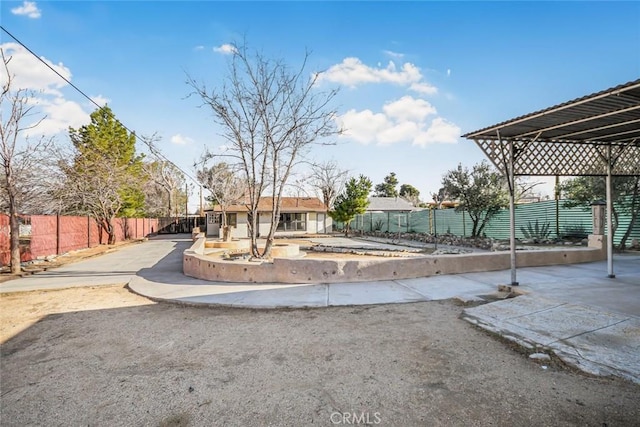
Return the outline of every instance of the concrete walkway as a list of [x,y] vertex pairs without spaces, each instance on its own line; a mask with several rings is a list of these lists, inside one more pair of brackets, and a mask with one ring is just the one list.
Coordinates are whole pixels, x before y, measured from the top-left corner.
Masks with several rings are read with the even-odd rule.
[[[615,374],[640,383],[640,255],[622,255],[615,257],[616,279],[606,279],[606,262],[518,269],[518,280],[526,296],[464,309],[463,318],[483,328],[498,333],[527,347],[553,351],[565,361],[588,372],[606,375]],[[24,278],[0,284],[0,292],[13,292],[40,289],[54,289],[80,286],[127,283],[132,291],[152,299],[182,303],[257,308],[302,307],[318,307],[413,302],[457,298],[465,302],[479,300],[497,291],[497,285],[510,282],[510,271],[476,273],[376,282],[299,285],[229,283],[211,282],[190,278],[182,274],[182,252],[192,244],[189,239],[172,236],[164,236],[102,256]]]

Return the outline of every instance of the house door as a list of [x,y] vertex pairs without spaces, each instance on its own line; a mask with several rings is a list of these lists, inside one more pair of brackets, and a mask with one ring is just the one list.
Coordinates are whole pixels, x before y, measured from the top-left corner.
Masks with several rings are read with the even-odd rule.
[[317,225],[316,229],[318,234],[326,233],[325,226],[325,214],[323,213],[318,213],[317,216]]

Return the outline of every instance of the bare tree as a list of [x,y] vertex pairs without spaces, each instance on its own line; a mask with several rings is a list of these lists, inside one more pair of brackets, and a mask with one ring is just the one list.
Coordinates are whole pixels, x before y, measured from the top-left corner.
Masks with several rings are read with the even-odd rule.
[[230,205],[243,202],[246,188],[245,183],[238,175],[231,165],[223,162],[217,163],[207,168],[206,163],[211,157],[206,154],[203,157],[203,166],[196,172],[196,177],[202,186],[210,191],[211,195],[208,199],[215,205],[220,206],[221,212],[221,222],[222,236],[224,241],[229,241],[231,238],[230,228],[227,218],[227,210]]
[[123,185],[133,185],[135,180],[133,176],[129,174],[125,165],[120,165],[110,161],[96,161],[88,156],[81,155],[73,156],[64,155],[60,157],[59,166],[65,178],[62,186],[56,191],[55,195],[63,207],[63,213],[73,215],[88,215],[95,219],[101,229],[106,230],[108,237],[108,244],[115,244],[115,229],[114,220],[123,208],[125,203],[120,190]]
[[34,115],[33,93],[26,89],[13,87],[14,77],[9,70],[10,57],[5,57],[4,50],[0,48],[0,53],[3,65],[2,88],[0,95],[0,157],[3,167],[3,173],[0,179],[0,193],[2,197],[2,210],[8,213],[10,224],[10,258],[11,272],[15,274],[20,273],[19,216],[20,210],[24,213],[35,207],[37,202],[42,202],[43,185],[46,181],[41,174],[43,163],[43,153],[48,147],[51,141],[42,137],[32,140],[23,137],[27,131],[34,129],[41,123],[44,117],[40,118],[34,122],[29,119]]
[[537,197],[533,190],[537,187],[543,184],[543,181],[534,181],[527,177],[522,176],[516,178],[516,190],[515,199],[517,204],[524,200],[530,198],[540,198],[539,195]]
[[185,177],[174,165],[167,161],[160,160],[151,162],[144,162],[143,168],[147,177],[147,181],[144,188],[145,196],[145,209],[148,215],[153,216],[164,216],[168,217],[172,216],[174,212],[177,212],[183,203],[178,203],[185,198],[179,196],[184,195],[185,181]]
[[324,203],[328,210],[332,209],[336,198],[342,191],[349,176],[349,171],[340,168],[335,160],[329,160],[311,165],[310,183],[320,194]]
[[[313,144],[321,143],[322,138],[337,134],[334,118],[337,113],[328,106],[338,91],[321,92],[314,86],[318,77],[317,73],[309,75],[305,70],[309,53],[305,54],[302,66],[294,72],[281,60],[271,60],[258,53],[250,54],[245,46],[234,45],[228,75],[221,89],[209,91],[205,85],[188,77],[188,83],[206,106],[210,107],[215,119],[224,129],[223,134],[229,149],[227,156],[235,160],[240,167],[247,185],[247,206],[249,218],[248,224],[251,241],[251,252],[253,257],[269,257],[279,219],[282,195],[293,169],[301,160]],[[259,201],[268,188],[271,192],[271,221],[264,251],[260,253],[257,246]]]

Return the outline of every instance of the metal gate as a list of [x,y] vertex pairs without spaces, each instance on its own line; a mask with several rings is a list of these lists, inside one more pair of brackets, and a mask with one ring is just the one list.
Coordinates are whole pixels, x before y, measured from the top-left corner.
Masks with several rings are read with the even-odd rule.
[[201,217],[197,216],[195,217],[166,217],[158,218],[158,234],[164,234],[191,233],[195,227],[204,227],[206,223],[206,217]]

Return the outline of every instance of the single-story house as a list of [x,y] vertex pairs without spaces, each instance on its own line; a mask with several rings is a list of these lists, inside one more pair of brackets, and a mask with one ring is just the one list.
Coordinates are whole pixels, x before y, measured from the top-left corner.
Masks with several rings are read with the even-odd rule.
[[410,202],[402,198],[398,197],[369,197],[369,204],[365,212],[408,212],[418,210],[418,208],[414,207]]
[[[280,221],[275,235],[290,235],[321,234],[330,232],[332,228],[332,220],[327,214],[327,208],[321,200],[315,197],[281,197]],[[249,216],[247,204],[234,204],[227,207],[227,223],[232,227],[231,238],[245,238],[249,236],[248,222]],[[259,237],[267,235],[270,229],[273,206],[271,197],[263,197],[259,199],[258,210]],[[215,206],[214,210],[206,211],[207,223],[207,237],[220,237],[220,227],[222,215],[220,206]]]

